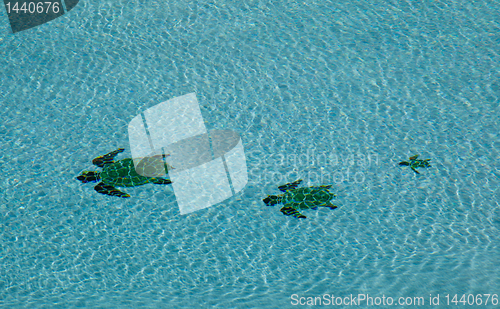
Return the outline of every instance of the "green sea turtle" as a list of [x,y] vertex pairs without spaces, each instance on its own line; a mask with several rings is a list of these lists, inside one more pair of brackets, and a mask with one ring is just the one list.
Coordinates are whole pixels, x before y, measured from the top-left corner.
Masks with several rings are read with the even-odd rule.
[[398,164],[401,166],[410,166],[410,167],[415,173],[420,174],[416,169],[417,168],[426,168],[431,167],[430,162],[429,164],[430,159],[421,160],[417,159],[419,155],[415,155],[409,158],[409,162],[407,161],[403,161]]
[[337,208],[337,206],[331,204],[331,199],[336,196],[328,191],[332,185],[327,185],[297,188],[297,186],[302,182],[302,178],[298,180],[278,187],[278,189],[284,193],[280,195],[268,195],[263,201],[268,206],[273,206],[279,203],[284,205],[280,211],[285,215],[297,218],[307,218],[303,215],[297,210],[306,209],[316,209],[319,207],[327,207],[333,210]]
[[[133,159],[129,158],[123,159],[115,162],[114,159],[116,155],[124,151],[124,149],[118,149],[107,154],[96,158],[92,162],[93,164],[104,169],[100,172],[92,171],[84,171],[77,179],[84,183],[101,181],[93,188],[98,192],[107,195],[127,198],[131,196],[114,188],[116,187],[133,187],[149,183],[160,184],[170,184],[171,180],[158,177],[148,177],[138,174],[134,165]],[[157,156],[147,157],[139,161],[137,167],[147,173],[154,173],[156,169],[166,167],[163,171],[168,173],[169,166],[163,163],[164,156],[158,154]]]

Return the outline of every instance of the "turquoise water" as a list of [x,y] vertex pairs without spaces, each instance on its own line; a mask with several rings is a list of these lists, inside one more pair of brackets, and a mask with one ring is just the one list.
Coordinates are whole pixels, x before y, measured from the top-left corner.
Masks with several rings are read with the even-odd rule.
[[[391,1],[372,4],[368,1],[169,1],[82,1],[70,13],[38,27],[11,35],[5,10],[0,9],[0,121],[0,307],[13,308],[294,308],[296,297],[350,296],[393,297],[395,305],[377,308],[395,308],[399,297],[424,297],[424,304],[413,308],[446,308],[446,295],[483,295],[481,308],[498,308],[483,294],[500,294],[500,195],[500,69],[500,6],[498,2]],[[74,178],[83,170],[93,168],[90,160],[118,148],[126,148],[125,157],[130,155],[127,127],[133,117],[156,104],[195,91],[208,129],[229,129],[240,133],[246,153],[250,181],[242,192],[217,205],[181,217],[172,188],[150,185],[126,189],[130,200],[97,194],[90,184],[83,185]],[[278,194],[277,186],[300,178],[308,185],[333,184],[337,209],[305,210],[306,220],[282,216],[279,206],[267,207],[261,200],[269,194]],[[432,168],[420,169],[420,176],[396,163],[414,154],[431,159]],[[428,301],[439,294],[439,306]]]

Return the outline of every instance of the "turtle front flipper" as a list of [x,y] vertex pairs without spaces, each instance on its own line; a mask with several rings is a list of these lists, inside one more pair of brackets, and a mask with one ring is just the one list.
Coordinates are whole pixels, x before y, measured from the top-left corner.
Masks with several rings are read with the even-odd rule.
[[172,182],[172,181],[168,179],[158,178],[153,178],[152,180],[151,178],[151,182],[155,184],[171,184]]
[[417,174],[421,174],[413,167],[410,168]]
[[414,161],[412,160],[416,160],[419,156],[418,153],[417,155],[415,155],[409,158],[409,160]]
[[120,148],[105,155],[97,157],[98,158],[93,159],[92,163],[97,166],[102,168],[105,164],[112,163],[117,154],[118,154],[124,151],[124,149]]
[[114,186],[107,185],[102,182],[101,182],[95,186],[94,189],[99,193],[107,195],[121,197],[125,198],[129,198],[130,196],[131,195],[122,192],[113,187]]
[[403,161],[398,164],[401,166],[408,166],[411,164],[409,162]]
[[307,217],[303,215],[295,209],[291,207],[284,207],[279,210],[283,213],[283,214],[288,216],[292,216],[295,218],[305,218]]
[[298,187],[298,186],[302,181],[302,179],[299,179],[294,182],[283,185],[278,187],[279,190],[283,192],[286,192],[288,190],[294,189]]
[[339,207],[334,205],[330,203],[322,206],[325,207],[332,209],[330,210],[333,210],[337,208]]

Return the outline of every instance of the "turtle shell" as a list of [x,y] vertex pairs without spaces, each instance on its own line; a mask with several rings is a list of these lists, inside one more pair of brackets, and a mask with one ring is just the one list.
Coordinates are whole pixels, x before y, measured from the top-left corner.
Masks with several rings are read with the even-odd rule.
[[127,158],[105,165],[101,174],[100,173],[101,181],[108,185],[120,187],[131,187],[146,184],[151,182],[156,178],[146,177],[138,174],[134,166],[134,162],[132,158]]
[[285,207],[291,207],[295,209],[313,209],[319,206],[323,206],[329,204],[332,199],[335,195],[329,192],[329,186],[325,186],[321,187],[309,187],[293,189],[289,190],[285,192],[282,198],[282,202]]
[[426,159],[428,160],[415,160],[410,162],[411,166],[411,167],[415,168],[419,168],[420,167],[426,168],[430,167],[430,163],[428,161],[431,159]]

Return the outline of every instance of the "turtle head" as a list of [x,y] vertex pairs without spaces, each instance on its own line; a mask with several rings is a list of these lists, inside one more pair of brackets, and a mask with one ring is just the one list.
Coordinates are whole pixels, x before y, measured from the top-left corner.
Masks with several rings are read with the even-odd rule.
[[263,198],[264,203],[268,206],[273,206],[279,203],[280,202],[280,198],[277,196],[271,195],[267,195],[269,196],[264,199]]
[[99,180],[100,178],[100,174],[99,172],[89,171],[83,171],[81,175],[76,178],[82,182],[82,183],[95,182]]

